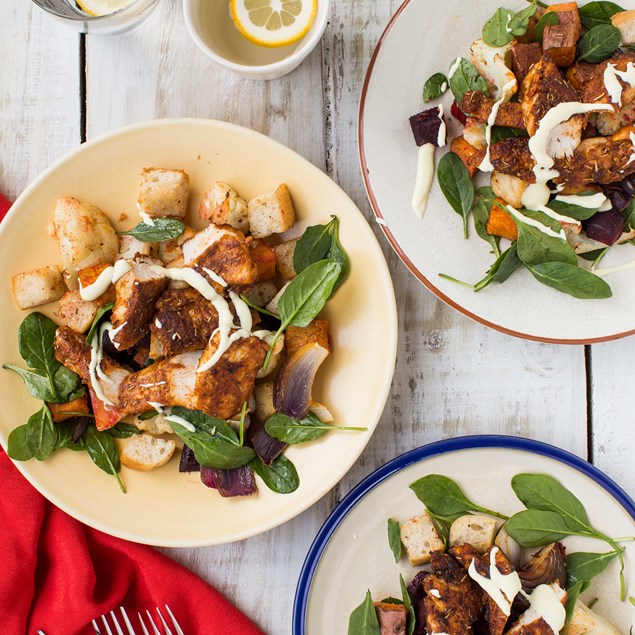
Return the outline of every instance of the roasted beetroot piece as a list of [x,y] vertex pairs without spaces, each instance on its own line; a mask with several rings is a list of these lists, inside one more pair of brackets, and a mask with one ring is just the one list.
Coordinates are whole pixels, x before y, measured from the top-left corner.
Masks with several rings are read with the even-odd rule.
[[251,439],[251,444],[259,457],[265,465],[270,465],[277,457],[283,453],[287,446],[287,445],[272,437],[261,427],[253,436]]
[[414,602],[415,602],[423,598],[426,594],[423,586],[424,579],[429,575],[429,572],[423,571],[419,571],[410,583],[407,588],[409,594]]
[[415,628],[412,635],[427,635],[426,620],[427,615],[426,608],[424,600],[426,598],[422,598],[416,602],[415,607]]
[[632,196],[627,195],[618,182],[614,184],[606,185],[602,185],[603,192],[610,200],[613,208],[619,212],[624,211],[629,205],[632,199]]
[[222,497],[229,497],[248,496],[254,494],[257,490],[255,478],[252,469],[246,465],[241,467],[233,469],[212,469],[214,475],[215,485]]
[[456,118],[463,125],[465,125],[467,121],[467,116],[461,111],[459,106],[455,100],[454,100],[451,107],[451,112],[452,116]]
[[635,174],[631,174],[621,181],[620,185],[625,194],[631,198],[635,197]]
[[185,444],[182,450],[181,455],[179,466],[179,472],[189,472],[200,471],[201,467],[195,457],[193,450],[186,445]]
[[437,106],[410,117],[410,123],[414,137],[417,146],[421,146],[429,143],[439,147],[439,132],[443,121],[440,110]]
[[201,466],[200,471],[201,482],[206,486],[210,488],[217,489],[215,470],[212,468],[204,466]]
[[605,212],[598,212],[587,221],[586,220],[585,229],[587,237],[610,246],[614,244],[621,236],[625,221],[621,214],[615,208]]

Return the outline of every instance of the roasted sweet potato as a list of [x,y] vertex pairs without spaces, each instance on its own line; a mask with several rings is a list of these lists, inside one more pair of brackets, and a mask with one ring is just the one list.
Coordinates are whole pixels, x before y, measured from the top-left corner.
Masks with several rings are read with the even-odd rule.
[[275,277],[276,273],[276,254],[272,248],[262,241],[256,240],[250,245],[250,255],[256,266],[257,270],[257,281],[269,280]]
[[[78,278],[82,287],[87,287],[94,283],[102,272],[111,265],[108,263],[104,263],[81,269],[78,273]],[[115,295],[114,286],[110,285],[104,293],[95,300],[98,306],[100,306],[114,301]]]
[[86,393],[74,401],[62,404],[50,403],[47,404],[51,413],[54,423],[59,423],[76,416],[78,416],[77,413],[90,413],[88,402],[88,396]]
[[490,235],[502,237],[513,241],[518,238],[518,231],[515,222],[509,213],[506,211],[504,202],[497,199],[498,203],[492,206],[487,226],[487,231]]
[[532,65],[540,60],[542,56],[542,49],[540,43],[536,42],[530,43],[522,43],[516,42],[511,49],[512,61],[512,69],[517,78],[519,83],[523,81]]
[[286,345],[287,355],[290,356],[304,345],[315,342],[330,352],[332,349],[330,335],[330,324],[328,320],[315,319],[305,327],[299,327],[291,326],[287,328],[286,335]]
[[573,65],[575,61],[577,44],[581,31],[581,23],[576,1],[549,6],[547,12],[556,12],[560,21],[559,25],[550,25],[545,28],[543,38],[543,52],[551,56],[558,66],[562,68],[568,68]]
[[479,153],[478,149],[468,143],[462,135],[452,140],[451,145],[451,151],[458,156],[466,166],[471,178],[477,172],[478,168],[475,166],[469,164],[469,159]]

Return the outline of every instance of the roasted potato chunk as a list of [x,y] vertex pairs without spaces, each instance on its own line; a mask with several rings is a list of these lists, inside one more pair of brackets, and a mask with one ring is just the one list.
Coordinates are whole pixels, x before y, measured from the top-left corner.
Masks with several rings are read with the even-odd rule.
[[52,266],[47,266],[35,270],[14,275],[12,279],[12,290],[17,303],[21,310],[25,310],[46,304],[57,300],[63,295],[66,290],[66,286],[61,272],[58,267]]

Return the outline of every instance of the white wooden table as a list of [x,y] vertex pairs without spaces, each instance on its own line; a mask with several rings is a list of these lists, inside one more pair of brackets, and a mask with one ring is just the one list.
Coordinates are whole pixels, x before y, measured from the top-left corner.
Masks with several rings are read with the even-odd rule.
[[[298,70],[282,79],[265,83],[245,80],[218,68],[192,44],[184,25],[180,0],[162,0],[161,6],[140,30],[118,38],[79,37],[25,0],[1,0],[0,17],[0,191],[13,198],[49,164],[84,141],[126,124],[157,118],[183,116],[222,119],[253,128],[293,148],[331,176],[354,199],[368,219],[372,218],[358,167],[356,137],[358,99],[367,63],[381,32],[400,0],[346,0],[334,3],[330,23],[321,44]],[[289,633],[296,580],[312,538],[336,503],[364,476],[398,454],[430,441],[466,434],[505,433],[548,441],[592,461],[635,495],[635,425],[631,398],[635,377],[635,338],[589,347],[551,346],[515,339],[475,324],[434,298],[403,266],[373,224],[391,269],[400,313],[399,351],[392,391],[376,434],[356,465],[335,489],[311,509],[284,526],[247,541],[220,547],[165,551],[209,581],[272,635]]]

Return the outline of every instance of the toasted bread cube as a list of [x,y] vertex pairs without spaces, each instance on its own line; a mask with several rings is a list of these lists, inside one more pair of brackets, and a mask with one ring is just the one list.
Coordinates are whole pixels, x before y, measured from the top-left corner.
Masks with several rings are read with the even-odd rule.
[[119,257],[122,259],[132,259],[136,255],[150,255],[151,249],[155,243],[144,242],[139,240],[133,236],[129,235],[119,235]]
[[255,408],[254,412],[261,421],[265,421],[271,417],[276,411],[274,404],[274,383],[268,381],[266,382],[261,382],[256,384],[253,393],[255,400]]
[[406,633],[407,623],[407,608],[402,604],[395,604],[383,602],[374,603],[380,626],[380,635],[402,635]]
[[142,172],[142,178],[138,203],[139,211],[145,213],[152,218],[176,218],[182,220],[185,216],[187,209],[190,187],[189,176],[184,170],[174,170],[159,168],[145,168]]
[[176,446],[176,441],[150,435],[151,434],[144,433],[123,439],[116,439],[120,450],[121,463],[127,467],[140,471],[149,471],[157,468],[168,462],[174,453]]
[[611,21],[613,25],[621,32],[621,46],[635,46],[635,9],[631,10],[619,12],[612,16]]
[[529,184],[514,175],[509,175],[494,171],[491,178],[491,186],[496,196],[515,208],[521,208],[523,195]]
[[294,254],[297,242],[297,240],[292,240],[273,247],[276,257],[278,270],[285,281],[290,281],[297,276],[294,266]]
[[84,333],[88,331],[92,324],[100,307],[96,301],[86,301],[82,299],[78,291],[74,290],[64,294],[60,300],[59,307],[57,313],[63,324],[67,326],[77,333]]
[[262,194],[249,201],[248,206],[249,223],[251,233],[254,238],[261,238],[288,230],[295,222],[295,212],[287,185],[283,183],[274,190]]
[[401,525],[401,540],[406,552],[411,565],[416,566],[422,565],[428,563],[431,559],[431,554],[436,551],[444,549],[444,543],[429,515],[425,513],[412,518]]
[[479,150],[470,144],[462,135],[452,140],[450,150],[460,158],[468,170],[470,177],[474,176],[478,169],[478,167],[469,164],[469,160],[477,154],[478,154]]
[[275,297],[278,292],[278,290],[275,284],[272,280],[265,280],[254,284],[245,294],[251,303],[259,307],[265,307]]
[[620,631],[617,629],[605,619],[594,612],[580,601],[578,600],[575,605],[572,618],[562,631],[562,635],[583,635],[587,633],[592,633],[595,635],[619,635]]
[[493,544],[497,531],[498,522],[494,518],[481,514],[470,514],[461,517],[453,522],[450,529],[449,540],[450,546],[469,544],[477,551],[484,554]]
[[257,281],[264,281],[273,279],[276,275],[276,254],[274,250],[262,241],[256,240],[250,245],[250,255],[256,266],[257,270]]
[[81,397],[70,402],[62,404],[50,403],[46,403],[51,413],[54,423],[59,423],[74,417],[81,416],[76,413],[90,414],[90,409],[88,403],[88,393],[84,393]]
[[332,347],[330,337],[330,324],[328,320],[318,319],[314,319],[305,327],[289,326],[285,332],[287,354],[291,356],[304,345],[309,344],[316,343],[328,351],[332,353]]
[[518,238],[518,230],[516,224],[510,214],[506,211],[504,201],[499,201],[500,204],[493,205],[489,217],[487,227],[487,231],[490,235],[505,238],[514,241]]
[[58,300],[63,295],[66,290],[66,286],[61,272],[58,267],[51,266],[47,266],[33,271],[18,274],[13,276],[12,281],[13,292],[18,305],[23,311],[32,308]]
[[199,208],[199,217],[203,220],[208,220],[214,224],[221,225],[228,224],[241,231],[246,234],[249,232],[249,219],[247,203],[239,196],[237,192],[226,183],[218,181],[211,188],[205,192],[205,197]]
[[138,416],[134,418],[134,424],[138,429],[151,435],[172,434],[173,430],[170,422],[166,419],[166,415],[158,414],[156,416],[149,419],[140,419]]
[[527,43],[522,43],[516,42],[511,49],[512,59],[512,68],[515,75],[519,82],[522,82],[528,73],[532,65],[539,61],[542,56],[542,49],[541,44],[537,42]]

